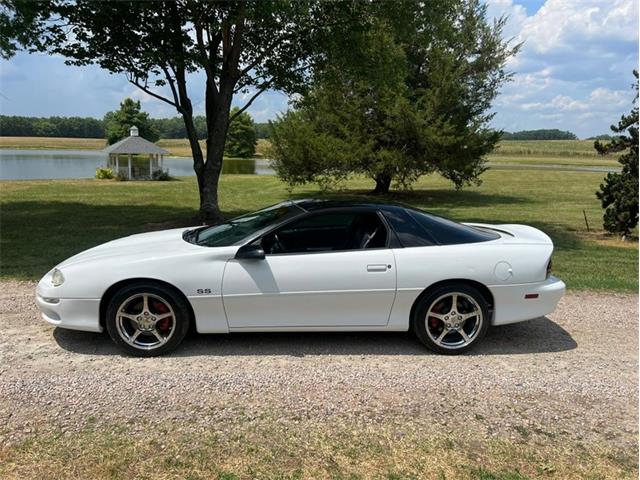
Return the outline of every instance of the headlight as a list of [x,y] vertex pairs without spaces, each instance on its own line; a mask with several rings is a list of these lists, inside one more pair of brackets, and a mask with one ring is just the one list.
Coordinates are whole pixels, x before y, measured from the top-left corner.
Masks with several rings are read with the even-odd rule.
[[55,287],[59,286],[63,284],[65,280],[63,275],[61,271],[59,269],[55,268],[52,273],[51,280],[52,285]]

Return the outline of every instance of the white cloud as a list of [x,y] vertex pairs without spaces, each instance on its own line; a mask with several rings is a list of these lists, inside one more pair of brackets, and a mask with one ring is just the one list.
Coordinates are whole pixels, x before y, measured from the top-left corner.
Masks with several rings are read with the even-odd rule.
[[509,61],[508,67],[514,74],[513,81],[504,86],[495,103],[496,116],[493,125],[509,130],[545,128],[552,124],[571,130],[583,137],[607,132],[609,125],[630,108],[634,93],[631,89],[632,78],[631,71],[638,66],[638,0],[548,0],[534,13],[529,13],[514,0],[487,0],[488,16],[497,17],[506,13],[509,17],[503,38],[513,38],[524,45],[518,55]]
[[528,47],[540,53],[566,49],[573,50],[582,43],[588,44],[594,41],[598,44],[612,40],[634,41],[638,39],[638,3],[634,0],[616,0],[612,1],[592,0],[549,0],[532,16],[521,22],[521,31],[517,38],[525,42]]
[[589,97],[590,102],[604,106],[610,106],[616,108],[626,106],[629,102],[629,91],[613,91],[607,88],[599,87],[592,91]]

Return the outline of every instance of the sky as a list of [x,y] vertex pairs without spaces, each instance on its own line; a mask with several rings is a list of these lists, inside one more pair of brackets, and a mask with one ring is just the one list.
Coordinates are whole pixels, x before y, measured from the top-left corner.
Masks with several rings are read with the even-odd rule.
[[[486,0],[488,17],[509,16],[503,36],[515,43],[524,42],[520,52],[508,62],[507,69],[513,73],[512,81],[503,87],[494,103],[493,127],[511,131],[545,128],[555,128],[572,131],[581,138],[609,132],[609,125],[616,123],[621,115],[630,110],[634,95],[631,86],[633,81],[632,70],[638,66],[638,0]],[[112,75],[96,66],[80,67],[66,66],[62,57],[20,53],[8,61],[0,61],[0,113],[7,115],[42,116],[90,116],[100,118],[108,111],[116,109],[119,102],[128,97],[140,100],[144,109],[154,117],[169,117],[177,114],[172,107],[147,95],[128,83],[124,75]],[[267,121],[288,108],[288,97],[278,92],[267,92],[256,100],[248,111],[257,122]],[[197,112],[202,113],[204,77],[201,73],[190,78],[192,100]],[[242,98],[237,98],[234,103],[243,106]]]

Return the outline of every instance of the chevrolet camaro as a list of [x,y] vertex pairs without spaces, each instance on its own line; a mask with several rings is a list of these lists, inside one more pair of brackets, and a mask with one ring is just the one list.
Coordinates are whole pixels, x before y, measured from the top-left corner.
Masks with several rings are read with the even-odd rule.
[[126,352],[140,356],[154,356],[172,351],[179,345],[192,325],[199,333],[349,331],[412,331],[425,346],[438,353],[455,354],[466,351],[480,341],[489,327],[533,319],[552,312],[565,291],[565,283],[551,275],[552,241],[546,234],[530,226],[508,224],[494,225],[456,222],[406,206],[365,202],[305,199],[288,201],[215,225],[138,234],[105,243],[68,258],[45,275],[37,286],[36,301],[44,320],[58,327],[95,332],[106,330],[115,343]]

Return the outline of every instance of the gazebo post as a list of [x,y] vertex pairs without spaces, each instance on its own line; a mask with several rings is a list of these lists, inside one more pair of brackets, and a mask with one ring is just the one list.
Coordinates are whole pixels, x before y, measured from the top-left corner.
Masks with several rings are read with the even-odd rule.
[[160,168],[163,169],[163,164],[164,156],[163,154],[159,154],[160,160]]
[[119,155],[117,154],[114,155],[115,159],[115,165],[116,175],[118,174],[119,170]]
[[128,174],[129,180],[132,180],[132,154],[128,154]]
[[149,163],[150,173],[149,177],[152,178],[153,176],[153,159],[154,155],[152,154],[150,154],[149,157]]

